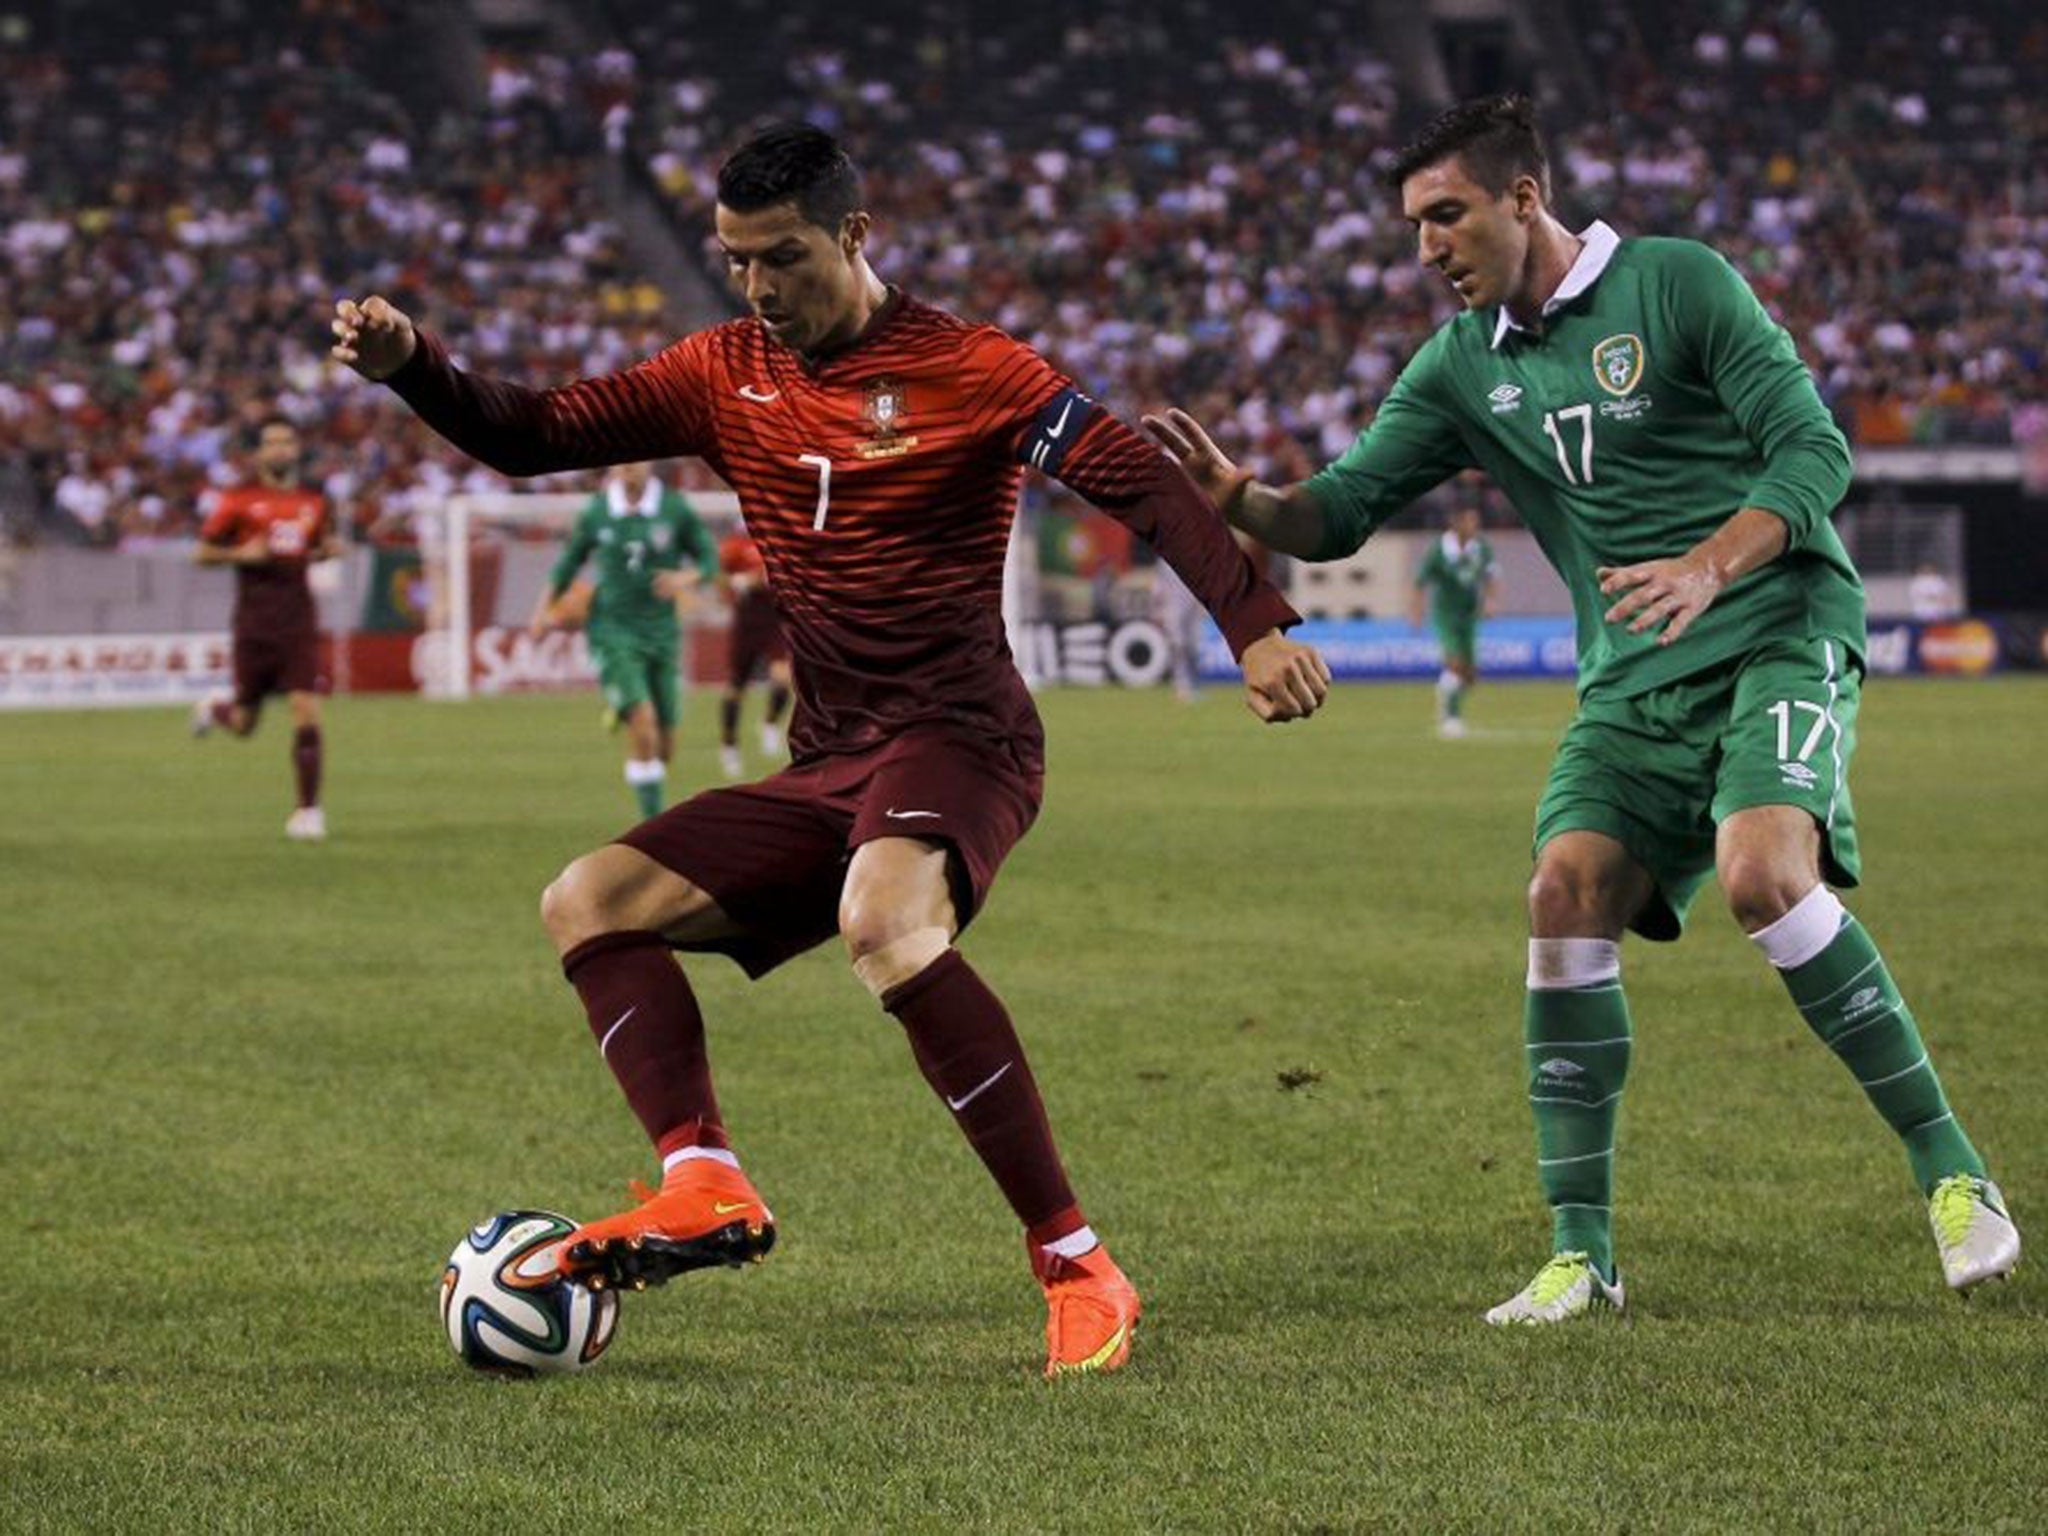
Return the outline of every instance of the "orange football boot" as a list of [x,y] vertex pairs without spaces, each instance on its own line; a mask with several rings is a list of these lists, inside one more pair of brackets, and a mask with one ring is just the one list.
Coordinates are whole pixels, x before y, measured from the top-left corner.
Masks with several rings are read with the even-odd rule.
[[720,1265],[738,1266],[763,1259],[775,1244],[776,1230],[773,1216],[743,1172],[720,1161],[700,1158],[681,1161],[666,1175],[659,1193],[634,1180],[631,1188],[642,1203],[630,1211],[578,1227],[561,1246],[557,1262],[560,1273],[595,1290],[604,1288],[643,1290],[689,1270]]
[[1075,1260],[1063,1258],[1027,1240],[1034,1271],[1045,1292],[1048,1308],[1046,1377],[1112,1371],[1126,1364],[1141,1308],[1137,1292],[1101,1244]]

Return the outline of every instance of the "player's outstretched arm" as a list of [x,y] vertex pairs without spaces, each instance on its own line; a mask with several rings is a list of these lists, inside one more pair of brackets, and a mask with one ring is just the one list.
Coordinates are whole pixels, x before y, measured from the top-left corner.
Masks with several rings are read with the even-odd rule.
[[1740,509],[1713,534],[1682,556],[1595,570],[1603,595],[1617,599],[1603,616],[1608,623],[1627,622],[1631,634],[1662,626],[1657,643],[1666,646],[1678,640],[1705,609],[1734,581],[1778,557],[1787,547],[1788,525],[1775,513],[1757,508]]
[[710,440],[709,415],[702,390],[681,357],[685,342],[626,371],[541,391],[456,368],[438,339],[380,296],[338,301],[331,324],[333,359],[394,390],[432,428],[457,447],[498,472],[517,477],[703,453]]
[[1321,510],[1302,486],[1278,488],[1259,483],[1250,471],[1235,464],[1220,450],[1198,420],[1175,406],[1161,416],[1143,416],[1143,427],[1171,454],[1232,525],[1257,538],[1268,547],[1299,558],[1313,558],[1325,539],[1325,526]]

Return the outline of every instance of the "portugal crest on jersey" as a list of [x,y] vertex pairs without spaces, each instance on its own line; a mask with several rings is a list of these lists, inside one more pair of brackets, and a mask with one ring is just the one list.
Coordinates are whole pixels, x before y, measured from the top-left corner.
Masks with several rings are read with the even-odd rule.
[[1593,348],[1592,357],[1594,375],[1601,388],[1616,396],[1627,396],[1640,380],[1645,366],[1645,349],[1640,338],[1632,334],[1621,334],[1604,339]]
[[868,385],[863,406],[863,416],[873,429],[874,436],[858,444],[857,450],[863,459],[897,457],[916,447],[917,437],[902,433],[907,416],[905,387],[896,381],[881,378]]

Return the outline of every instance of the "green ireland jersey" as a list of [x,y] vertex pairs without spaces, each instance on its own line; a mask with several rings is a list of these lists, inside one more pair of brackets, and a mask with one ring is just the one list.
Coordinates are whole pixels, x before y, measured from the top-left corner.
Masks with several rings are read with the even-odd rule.
[[550,575],[550,593],[557,596],[566,589],[587,561],[596,558],[596,588],[587,625],[595,643],[630,640],[672,644],[680,633],[673,601],[657,595],[653,582],[658,573],[680,569],[688,558],[707,582],[717,577],[716,547],[684,497],[651,479],[640,498],[630,500],[616,482],[594,496],[581,512]]
[[1494,554],[1488,542],[1479,535],[1460,547],[1454,533],[1448,532],[1431,545],[1415,577],[1415,587],[1429,591],[1433,618],[1438,624],[1469,625],[1477,620],[1486,584],[1493,578]]
[[[1421,493],[1465,468],[1480,467],[1505,491],[1568,587],[1575,612],[1580,693],[1632,697],[1773,640],[1832,636],[1861,651],[1865,638],[1863,589],[1829,518],[1850,482],[1850,455],[1788,337],[1724,258],[1694,241],[1654,238],[1622,240],[1598,221],[1583,233],[1584,249],[1533,329],[1522,329],[1502,311],[1462,313],[1439,329],[1403,370],[1370,426],[1341,457],[1307,482],[1323,516],[1324,540],[1312,559],[1341,559]],[[1607,621],[1596,569],[1682,555],[1746,506],[1780,516],[1790,535],[1783,555],[1729,588],[1670,646]]]

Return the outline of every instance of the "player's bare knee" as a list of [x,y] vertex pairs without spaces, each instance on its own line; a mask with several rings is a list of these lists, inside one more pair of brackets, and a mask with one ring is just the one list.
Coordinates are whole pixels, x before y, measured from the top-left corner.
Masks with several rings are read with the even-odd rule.
[[593,865],[591,856],[584,856],[567,865],[543,891],[540,906],[542,922],[559,950],[565,951],[590,938],[616,928],[607,885]]
[[1623,924],[1614,920],[1612,910],[1618,894],[1594,871],[1563,861],[1540,861],[1527,891],[1530,931],[1535,937],[1601,936],[1619,933]]
[[1764,854],[1740,851],[1724,855],[1717,872],[1732,914],[1745,932],[1753,933],[1778,921],[1819,883],[1817,874],[1796,861],[1789,862]]

